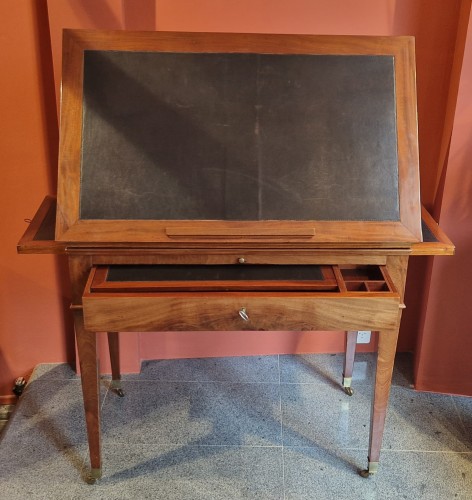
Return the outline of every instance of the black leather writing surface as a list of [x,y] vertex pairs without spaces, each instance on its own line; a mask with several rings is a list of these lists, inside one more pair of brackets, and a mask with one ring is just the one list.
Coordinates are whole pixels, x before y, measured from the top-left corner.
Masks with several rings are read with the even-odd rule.
[[106,51],[86,51],[84,57],[84,102],[80,202],[81,219],[214,220],[399,220],[397,148],[393,57],[383,56],[157,53]]
[[107,282],[127,282],[174,281],[261,281],[269,280],[274,281],[319,281],[324,279],[320,266],[308,265],[245,265],[241,266],[235,265],[185,265],[181,266],[175,265],[115,265],[109,267]]

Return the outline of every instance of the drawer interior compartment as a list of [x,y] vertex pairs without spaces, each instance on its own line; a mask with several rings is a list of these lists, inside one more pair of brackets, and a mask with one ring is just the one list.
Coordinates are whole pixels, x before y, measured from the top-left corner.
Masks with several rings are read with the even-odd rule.
[[132,292],[143,291],[148,292],[157,291],[236,291],[240,290],[261,291],[283,291],[287,290],[304,291],[317,290],[329,292],[338,292],[339,288],[332,266],[308,265],[114,265],[97,267],[91,285],[91,292]]
[[93,269],[92,278],[89,283],[91,293],[138,293],[169,292],[268,291],[307,291],[335,293],[397,292],[388,275],[385,266],[371,265],[248,265],[244,265],[122,265],[100,266]]
[[341,290],[345,286],[346,292],[389,292],[394,291],[394,286],[386,270],[385,266],[369,265],[344,265],[338,267],[339,271],[338,274]]

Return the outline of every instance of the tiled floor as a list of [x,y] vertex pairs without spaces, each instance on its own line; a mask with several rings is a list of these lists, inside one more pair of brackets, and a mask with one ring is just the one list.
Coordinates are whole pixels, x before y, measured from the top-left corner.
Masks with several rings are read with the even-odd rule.
[[410,358],[404,354],[397,359],[379,474],[364,480],[356,472],[366,464],[374,356],[360,353],[356,359],[352,397],[345,395],[339,385],[342,368],[342,355],[318,355],[159,361],[145,363],[140,375],[126,377],[124,384],[125,398],[120,398],[108,391],[106,378],[102,383],[104,477],[93,486],[83,482],[88,460],[79,380],[66,365],[42,365],[37,368],[0,442],[0,497],[7,499],[227,499],[440,499],[472,499],[472,399],[416,393],[410,387]]

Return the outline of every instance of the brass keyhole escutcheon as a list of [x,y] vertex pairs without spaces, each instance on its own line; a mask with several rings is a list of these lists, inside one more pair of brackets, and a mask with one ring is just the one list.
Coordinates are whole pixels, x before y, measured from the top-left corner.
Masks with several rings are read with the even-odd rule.
[[245,321],[249,321],[249,318],[246,312],[246,308],[241,308],[239,311],[239,316]]

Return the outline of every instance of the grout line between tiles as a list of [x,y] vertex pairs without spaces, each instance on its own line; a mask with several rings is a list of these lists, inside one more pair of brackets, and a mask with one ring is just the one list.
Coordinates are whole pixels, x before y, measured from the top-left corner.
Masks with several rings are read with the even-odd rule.
[[286,498],[286,493],[285,476],[285,472],[284,453],[284,448],[282,444],[282,474],[283,492],[283,499],[285,500]]
[[433,450],[411,449],[387,449],[385,450],[381,450],[381,453],[386,453],[390,452],[399,453],[417,453],[438,454],[455,454],[472,455],[472,451],[464,451],[442,450]]
[[[442,450],[433,450],[411,449],[382,449],[380,454],[395,453],[416,453],[439,454],[448,454],[455,455],[453,454],[472,455],[472,451],[464,451]],[[368,447],[332,447],[333,450],[342,451],[368,451]],[[283,447],[298,449],[316,449],[318,446],[297,446],[283,445]]]
[[280,438],[282,446],[283,448],[283,424],[282,403],[282,399],[281,384],[281,380],[280,359],[280,355],[278,355],[278,364],[279,384],[279,405],[280,425]]
[[[193,380],[171,379],[134,379],[122,378],[122,382],[131,383],[138,383],[142,382],[153,383],[183,383],[206,384],[219,384],[242,385],[325,385],[328,383],[323,380],[317,380],[310,382],[282,382],[279,376],[279,381],[272,382],[262,381],[237,381],[205,380]],[[369,387],[372,385],[370,381],[356,381],[356,386]],[[110,379],[100,379],[106,381]]]
[[[317,380],[319,381],[307,382],[281,382],[282,385],[326,385],[329,383],[328,380]],[[371,381],[364,381],[366,382],[360,381],[360,382],[354,379],[353,378],[353,382],[354,382],[356,386],[362,386],[369,387],[372,385]],[[333,380],[331,381],[342,388],[342,386],[338,383]]]
[[278,374],[279,388],[279,404],[280,426],[281,452],[282,454],[282,473],[283,495],[283,499],[285,500],[286,496],[285,477],[284,449],[283,425],[282,401],[281,380],[280,357],[280,355],[277,355]]
[[[281,449],[283,445],[255,445],[233,444],[200,444],[178,443],[153,443],[147,442],[143,443],[135,442],[128,442],[125,444],[132,446],[148,447],[152,448],[159,447],[172,447],[174,446],[190,448],[252,448],[275,449]],[[105,438],[104,443],[106,445],[122,445],[124,441],[112,440],[106,440]]]
[[[168,380],[150,379],[132,379],[122,378],[121,381],[127,383],[139,383],[143,382],[150,383],[179,383],[202,384],[216,384],[239,385],[278,385],[281,383],[277,381],[273,382],[240,381],[235,382],[228,380],[229,381],[209,380],[186,380],[172,379]],[[101,379],[104,380],[110,380],[108,379]]]
[[[105,396],[104,394],[103,400],[100,406],[100,412],[103,411],[106,400],[108,396],[110,389],[108,385],[106,388]],[[100,418],[101,420],[101,415]]]

